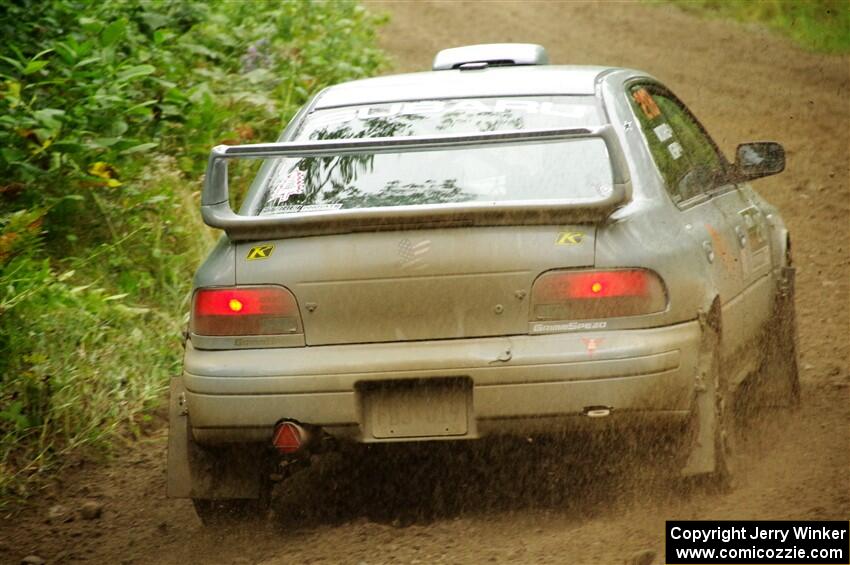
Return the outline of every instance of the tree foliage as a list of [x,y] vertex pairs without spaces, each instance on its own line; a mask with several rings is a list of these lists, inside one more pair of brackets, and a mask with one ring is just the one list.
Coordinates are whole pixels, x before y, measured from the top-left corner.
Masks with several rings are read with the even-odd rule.
[[0,0],[0,33],[5,41],[0,57],[0,461],[0,493],[57,460],[57,455],[84,443],[97,442],[129,422],[131,431],[162,392],[168,375],[179,369],[179,334],[192,272],[213,237],[197,217],[197,193],[209,150],[215,144],[272,141],[298,107],[325,85],[373,74],[385,61],[375,46],[375,31],[381,20],[352,1],[312,2],[295,0],[260,2],[126,0],[98,3],[81,0]]

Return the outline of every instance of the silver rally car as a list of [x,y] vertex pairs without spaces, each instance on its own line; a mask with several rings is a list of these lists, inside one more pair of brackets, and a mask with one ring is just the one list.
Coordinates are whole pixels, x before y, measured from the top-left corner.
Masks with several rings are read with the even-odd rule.
[[[779,143],[761,142],[739,145],[734,163],[729,163],[684,103],[650,74],[621,68],[549,65],[544,48],[526,44],[493,44],[448,49],[437,54],[432,71],[355,81],[326,88],[300,110],[276,143],[213,148],[202,195],[203,220],[226,233],[196,274],[183,373],[171,381],[168,495],[193,498],[202,520],[262,505],[281,458],[293,460],[322,448],[329,438],[362,443],[466,440],[493,434],[561,434],[577,425],[661,426],[678,431],[680,474],[728,478],[734,406],[741,396],[791,404],[798,398],[790,237],[778,211],[753,191],[747,181],[783,171],[785,154]],[[263,161],[238,213],[231,210],[227,162],[243,157]]]

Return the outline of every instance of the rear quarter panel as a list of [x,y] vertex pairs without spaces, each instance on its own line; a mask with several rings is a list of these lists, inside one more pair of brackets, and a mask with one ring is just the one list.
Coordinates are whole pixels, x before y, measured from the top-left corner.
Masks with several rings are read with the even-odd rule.
[[660,326],[695,319],[700,309],[707,310],[714,295],[711,271],[707,268],[702,251],[673,211],[660,204],[643,207],[617,222],[601,227],[597,233],[596,268],[621,267],[642,267],[650,269],[659,274],[664,282],[668,296],[668,307],[666,311],[650,317],[636,317],[634,324]]

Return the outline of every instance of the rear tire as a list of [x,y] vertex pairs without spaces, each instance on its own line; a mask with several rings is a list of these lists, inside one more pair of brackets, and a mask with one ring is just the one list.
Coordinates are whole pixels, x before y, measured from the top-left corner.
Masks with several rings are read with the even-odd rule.
[[789,267],[784,274],[784,288],[778,293],[773,310],[773,314],[767,328],[764,343],[765,350],[757,381],[760,388],[759,401],[770,406],[797,408],[800,403],[800,391],[799,372],[797,360],[797,329],[795,305],[794,270]]
[[744,420],[754,419],[766,410],[778,408],[795,409],[800,406],[800,387],[797,357],[797,331],[794,301],[794,272],[792,268],[785,268],[782,287],[775,299],[771,317],[765,328],[761,343],[763,354],[759,369],[742,384],[739,411]]
[[265,446],[255,444],[233,445],[212,447],[193,445],[193,472],[192,499],[196,513],[205,526],[235,525],[242,522],[262,520],[266,518],[270,507],[272,484],[270,477],[275,459]]

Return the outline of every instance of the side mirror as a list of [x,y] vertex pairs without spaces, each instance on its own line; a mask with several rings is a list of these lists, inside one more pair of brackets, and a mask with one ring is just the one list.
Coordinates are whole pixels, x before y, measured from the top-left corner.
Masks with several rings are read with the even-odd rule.
[[751,180],[777,174],[783,171],[785,167],[785,151],[781,144],[773,142],[753,142],[739,145],[736,151],[736,156],[734,168],[736,178],[740,180]]

